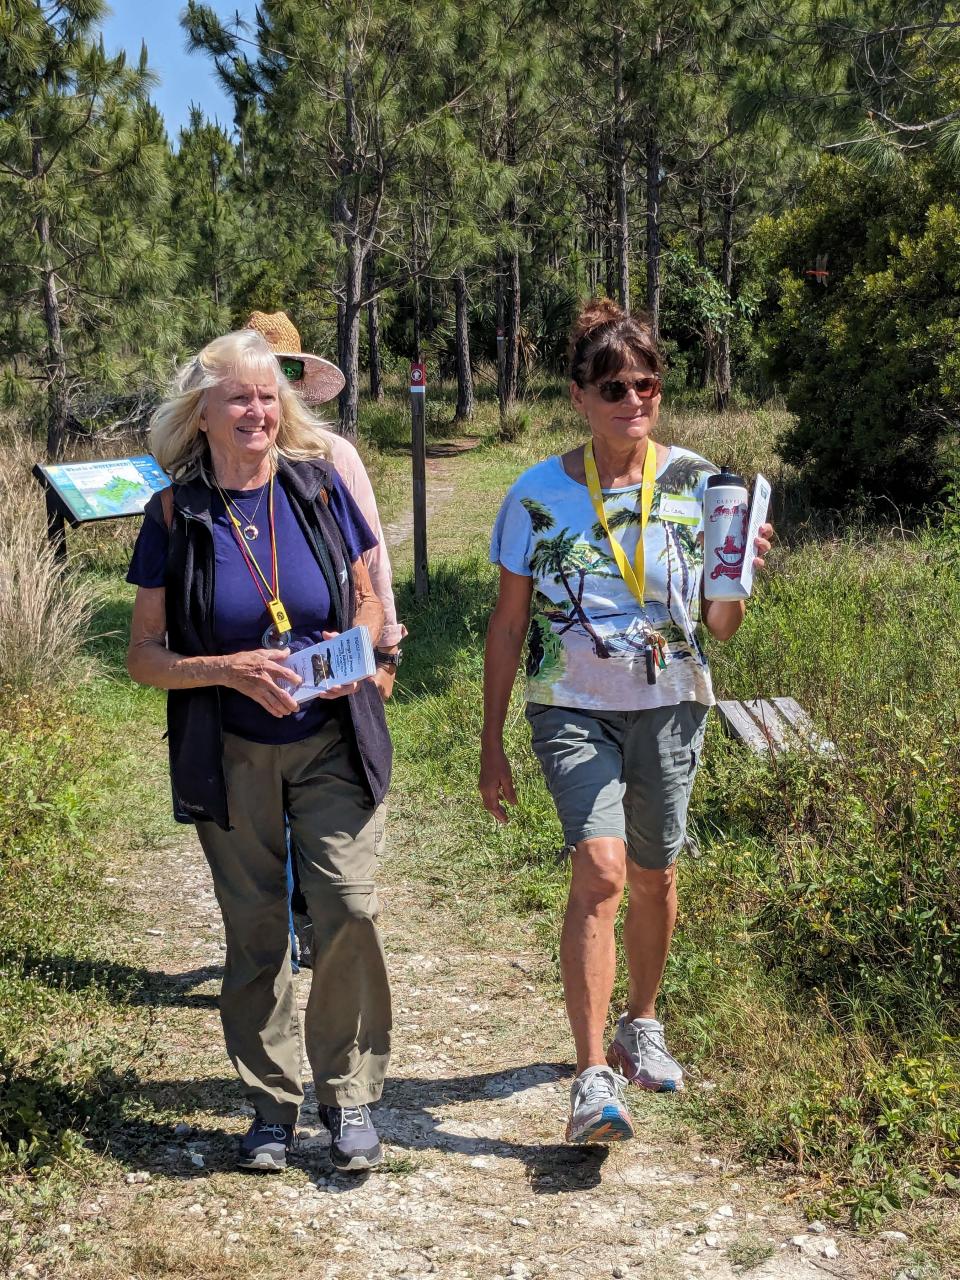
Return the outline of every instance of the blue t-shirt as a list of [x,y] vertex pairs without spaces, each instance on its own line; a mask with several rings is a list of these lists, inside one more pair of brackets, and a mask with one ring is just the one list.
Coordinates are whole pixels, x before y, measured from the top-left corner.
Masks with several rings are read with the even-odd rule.
[[[225,654],[263,648],[263,635],[272,621],[242,554],[221,499],[214,494],[212,506],[215,561],[213,630],[219,653]],[[280,597],[291,620],[293,650],[321,641],[323,631],[335,629],[329,589],[280,483],[274,485],[275,524]],[[275,717],[246,695],[228,688],[220,688],[223,729],[255,742],[271,744],[299,741],[313,735],[334,712],[331,703],[314,699],[303,710],[281,718]],[[135,546],[126,581],[144,588],[164,587],[169,538],[165,525],[145,518]],[[352,496],[336,475],[330,493],[330,510],[341,530],[350,564],[378,544]],[[270,583],[272,579],[268,506],[268,484],[255,490],[226,491],[244,520],[255,524],[259,536],[246,543]]]

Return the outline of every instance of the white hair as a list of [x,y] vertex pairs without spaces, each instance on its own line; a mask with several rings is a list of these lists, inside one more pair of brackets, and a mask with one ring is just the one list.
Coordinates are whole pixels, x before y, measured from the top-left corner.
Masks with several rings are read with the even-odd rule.
[[167,399],[157,408],[150,420],[150,440],[152,452],[163,469],[175,481],[184,481],[200,475],[206,479],[206,465],[209,455],[206,437],[200,426],[209,391],[230,378],[249,379],[268,378],[276,383],[279,409],[277,437],[271,451],[271,461],[275,469],[278,456],[298,460],[330,457],[330,448],[323,424],[308,408],[283,373],[274,353],[262,335],[254,329],[244,329],[216,338],[178,370]]

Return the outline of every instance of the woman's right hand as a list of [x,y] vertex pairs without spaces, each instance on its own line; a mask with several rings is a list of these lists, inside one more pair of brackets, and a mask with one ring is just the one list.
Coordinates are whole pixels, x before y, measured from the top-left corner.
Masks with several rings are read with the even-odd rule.
[[299,710],[299,705],[291,695],[276,682],[282,680],[296,687],[302,682],[297,673],[281,665],[280,660],[289,656],[290,649],[260,649],[224,655],[221,660],[223,671],[222,684],[251,698],[271,714],[279,718]]
[[479,782],[479,788],[485,809],[491,813],[499,823],[506,824],[509,820],[509,816],[504,806],[503,801],[514,806],[517,802],[510,765],[502,746],[482,746]]

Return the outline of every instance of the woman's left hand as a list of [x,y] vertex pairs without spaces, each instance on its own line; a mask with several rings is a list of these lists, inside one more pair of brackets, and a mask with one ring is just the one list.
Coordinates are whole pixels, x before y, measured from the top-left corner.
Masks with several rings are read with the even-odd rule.
[[[340,685],[330,690],[316,695],[316,699],[329,700],[333,700],[353,694],[359,689],[361,681],[353,681],[346,684]],[[338,632],[329,632],[325,631],[321,633],[324,640],[330,640],[341,634]]]
[[761,525],[754,543],[755,554],[753,564],[755,571],[765,568],[765,557],[770,552],[775,532],[772,523],[766,523]]

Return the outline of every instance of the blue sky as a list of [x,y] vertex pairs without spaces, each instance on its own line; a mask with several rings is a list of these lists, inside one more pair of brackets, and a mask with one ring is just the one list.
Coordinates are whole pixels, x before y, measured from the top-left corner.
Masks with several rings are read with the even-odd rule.
[[[164,117],[171,140],[175,145],[179,128],[188,122],[190,103],[198,104],[209,118],[217,118],[228,131],[232,128],[233,116],[232,105],[217,83],[210,58],[204,55],[187,53],[185,46],[185,35],[179,23],[179,15],[185,7],[185,0],[110,0],[112,11],[102,25],[108,54],[125,49],[132,60],[138,59],[142,39],[147,41],[150,68],[159,76],[159,83],[153,91],[152,98]],[[212,0],[213,6],[223,19],[230,19],[238,9],[242,18],[250,20],[254,14],[255,0]]]

